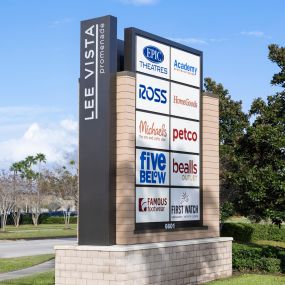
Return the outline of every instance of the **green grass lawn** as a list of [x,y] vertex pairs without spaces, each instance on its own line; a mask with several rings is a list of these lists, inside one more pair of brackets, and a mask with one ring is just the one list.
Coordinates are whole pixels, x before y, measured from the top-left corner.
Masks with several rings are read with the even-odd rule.
[[0,273],[1,273],[18,270],[26,268],[54,259],[54,254],[43,254],[45,255],[29,256],[13,258],[1,258],[0,261]]
[[285,283],[285,276],[262,275],[250,274],[243,274],[245,275],[236,276],[229,278],[219,280],[206,283],[208,285],[284,285]]
[[51,272],[47,272],[39,274],[33,275],[29,277],[22,278],[4,281],[0,282],[0,284],[15,285],[54,285],[55,282],[54,277],[54,271],[49,271]]
[[284,248],[285,250],[285,242],[274,241],[260,240],[258,241],[254,241],[254,244],[263,245],[268,245],[276,247]]
[[74,236],[74,238],[77,234],[77,225],[75,224],[71,224],[69,229],[65,229],[63,224],[41,224],[36,227],[32,225],[22,225],[17,228],[14,226],[8,226],[7,225],[5,233],[0,230],[0,240],[7,239],[26,239],[41,238],[64,237],[69,237]]

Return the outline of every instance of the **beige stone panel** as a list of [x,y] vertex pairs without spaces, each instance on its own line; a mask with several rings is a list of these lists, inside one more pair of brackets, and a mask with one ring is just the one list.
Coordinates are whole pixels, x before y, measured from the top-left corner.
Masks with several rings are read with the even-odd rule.
[[124,104],[120,105],[117,105],[117,113],[133,113],[132,108],[133,108],[132,106],[128,106]]
[[207,175],[212,174],[217,175],[217,179],[218,179],[219,173],[219,169],[211,168],[204,167],[203,172],[204,175]]
[[209,126],[203,126],[203,134],[207,133],[219,135],[219,129],[217,128],[211,127],[213,126],[207,127]]
[[208,150],[209,154],[206,154],[208,155],[212,153],[213,156],[215,154],[212,152],[216,152],[217,156],[219,153],[219,146],[215,144],[216,145],[212,144],[203,144],[202,148],[203,152],[203,155],[206,155],[205,152],[207,152]]
[[117,87],[117,93],[125,93],[125,92],[129,93],[133,93],[134,98],[135,96],[135,86],[133,85],[122,84],[118,84]]
[[219,123],[216,119],[215,121],[209,120],[203,120],[202,124],[203,126],[203,128],[210,128],[219,129]]
[[135,86],[135,77],[127,76],[118,76],[117,79],[117,85],[130,85]]
[[130,120],[134,121],[135,119],[135,114],[133,113],[134,114],[130,113],[117,113],[117,119],[120,120]]
[[213,117],[213,121],[214,119],[215,121],[218,120],[219,116],[219,110],[211,108],[212,109],[204,108],[203,111],[203,118],[209,117]]
[[209,106],[209,105],[214,106],[215,106],[216,109],[219,109],[219,100],[215,99],[217,98],[212,98],[203,96],[203,106],[205,106],[205,108]]
[[217,134],[209,133],[205,133],[204,131],[203,135],[203,139],[208,141],[208,140],[212,142],[210,143],[216,143],[217,140],[219,140],[219,135]]
[[124,93],[121,100],[117,101],[117,106],[126,106],[134,108],[135,106],[135,101],[131,96],[131,94],[125,93]]

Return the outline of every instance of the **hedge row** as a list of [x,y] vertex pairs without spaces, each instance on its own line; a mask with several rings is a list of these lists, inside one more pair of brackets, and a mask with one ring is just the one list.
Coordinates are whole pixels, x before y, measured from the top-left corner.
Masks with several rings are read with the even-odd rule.
[[268,246],[247,245],[243,244],[233,243],[233,269],[244,272],[246,271],[259,272],[281,273],[285,273],[285,250],[276,247]]
[[[39,216],[39,224],[64,224],[64,217],[62,216],[52,216],[47,213],[44,213]],[[32,217],[32,215],[28,213],[24,213],[26,214],[21,214],[20,221],[20,225],[33,224]],[[7,225],[14,225],[13,219],[11,215],[9,215],[7,221]],[[77,222],[77,217],[75,216],[71,216],[70,219],[70,224],[76,224]]]
[[285,227],[281,227],[279,230],[279,226],[274,225],[254,224],[240,223],[225,223],[221,230],[221,235],[224,236],[233,237],[234,241],[243,242],[248,242],[260,240],[264,240],[281,241],[285,242]]

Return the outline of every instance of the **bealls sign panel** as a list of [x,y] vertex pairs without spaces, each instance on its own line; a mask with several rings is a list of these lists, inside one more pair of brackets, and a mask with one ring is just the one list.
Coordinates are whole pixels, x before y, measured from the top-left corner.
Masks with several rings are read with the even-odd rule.
[[199,156],[197,155],[188,154],[174,153],[172,152],[170,156],[171,166],[171,185],[174,186],[192,186],[199,187],[200,182],[199,175],[200,177],[199,171],[200,173]]
[[188,118],[190,119],[199,120],[200,118],[200,90],[187,86],[179,84],[173,83],[171,83],[171,115]]
[[166,114],[169,114],[169,100],[170,96],[169,87],[169,82],[167,81],[144,75],[140,74],[136,74],[136,108],[139,109]]
[[[109,16],[81,21],[80,60],[80,106],[79,115],[80,119],[79,126],[79,207],[80,211],[79,220],[79,245],[109,245],[115,243],[115,207],[113,202],[115,198],[115,169],[116,165],[115,160],[116,144],[115,111],[116,97],[114,79],[111,77],[115,75],[117,68],[117,23],[116,18]],[[92,217],[92,223],[90,223],[90,217]]]
[[136,149],[136,184],[141,185],[169,185],[169,153],[167,152],[158,151],[142,149]]
[[160,149],[164,149],[169,150],[169,119],[167,116],[163,116],[144,112],[136,111],[136,146]]
[[200,193],[199,189],[179,188],[171,188],[171,205],[170,209],[171,213],[171,221],[191,221],[200,220]]
[[136,187],[136,223],[157,222],[165,222],[169,220],[169,188],[164,188]]
[[200,143],[199,122],[197,122],[186,120],[175,118],[171,118],[171,149],[177,151],[181,151],[193,153],[199,153]]
[[198,87],[200,87],[200,57],[196,55],[171,47],[171,80],[172,80],[184,83],[190,85]]
[[148,39],[142,37],[136,36],[136,71],[138,71],[160,77],[169,79],[170,77],[169,65],[170,57],[170,47]]

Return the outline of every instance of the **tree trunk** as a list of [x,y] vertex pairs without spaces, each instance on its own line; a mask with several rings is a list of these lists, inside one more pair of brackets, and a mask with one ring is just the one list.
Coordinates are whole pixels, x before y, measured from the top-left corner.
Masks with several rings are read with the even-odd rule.
[[19,227],[20,218],[21,216],[21,212],[19,211],[14,211],[12,215],[15,227]]
[[7,217],[7,213],[5,212],[0,215],[1,223],[1,231],[3,231],[4,232],[6,228]]
[[32,213],[32,218],[34,226],[37,226],[38,225],[38,221],[40,214],[41,213],[35,212],[37,213]]

